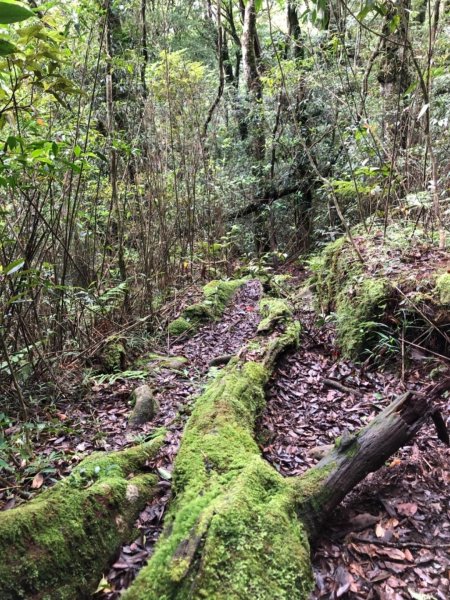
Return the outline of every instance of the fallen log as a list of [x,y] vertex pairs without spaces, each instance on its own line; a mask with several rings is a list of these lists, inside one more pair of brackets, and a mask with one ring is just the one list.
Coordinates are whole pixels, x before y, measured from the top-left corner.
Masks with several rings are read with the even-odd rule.
[[[450,380],[445,380],[439,384],[429,387],[423,395],[409,391],[390,404],[365,427],[353,435],[349,434],[336,440],[334,445],[318,464],[303,476],[295,479],[293,484],[296,498],[296,512],[307,527],[310,538],[314,538],[321,529],[325,520],[331,512],[354,487],[368,474],[381,468],[388,458],[412,439],[424,423],[440,414],[435,405],[436,398],[450,387]],[[437,427],[438,437],[443,440],[442,432]],[[442,417],[439,421],[443,423]]]
[[284,331],[269,332],[268,320],[263,331],[223,369],[198,400],[187,426],[173,472],[174,500],[166,520],[165,530],[157,545],[154,555],[124,596],[124,600],[241,600],[247,598],[259,600],[302,600],[308,599],[313,583],[308,542],[316,536],[330,512],[354,486],[370,472],[380,467],[388,457],[409,440],[435,411],[433,400],[444,388],[435,389],[428,399],[410,393],[397,400],[357,434],[338,440],[321,462],[301,477],[285,479],[263,459],[254,437],[255,420],[264,405],[264,390],[277,356],[288,346],[298,342],[299,326],[285,317],[281,327],[278,307],[274,319]]
[[[206,388],[197,401],[185,431],[173,471],[174,499],[166,519],[165,530],[149,562],[123,597],[127,600],[241,600],[247,598],[259,600],[307,599],[313,585],[309,543],[320,531],[327,516],[349,491],[370,472],[380,467],[392,453],[412,438],[426,420],[433,417],[439,428],[439,439],[448,440],[434,403],[437,396],[450,386],[448,381],[427,390],[425,395],[409,393],[395,401],[362,430],[339,438],[320,463],[300,477],[285,479],[263,459],[254,437],[255,422],[265,403],[264,389],[279,354],[299,342],[300,324],[293,321],[289,307],[265,301],[261,307],[265,312],[265,323],[259,334],[240,351]],[[135,518],[155,488],[156,478],[143,472],[146,460],[154,455],[161,439],[120,453],[96,454],[82,462],[70,477],[26,504],[0,514],[0,596],[2,600],[47,598],[51,600],[77,600],[90,597],[105,569],[124,540],[129,539]]]
[[168,333],[173,336],[178,336],[192,334],[196,332],[202,323],[219,319],[222,315],[227,305],[237,290],[249,280],[244,278],[236,280],[214,280],[210,282],[203,287],[203,300],[189,306],[184,309],[177,319],[171,321],[168,325]]
[[68,477],[32,500],[13,509],[0,513],[0,599],[5,600],[31,599],[76,600],[91,598],[103,573],[123,543],[131,538],[136,518],[156,489],[158,477],[144,472],[145,462],[155,456],[162,443],[164,435],[152,441],[120,452],[96,453],[83,460]]
[[288,347],[298,343],[300,323],[285,320],[284,327],[279,321],[279,309],[274,316],[281,331],[269,331],[267,314],[265,331],[246,346],[218,375],[198,399],[183,436],[173,473],[174,500],[166,519],[165,530],[151,559],[124,596],[125,600],[198,598],[207,599],[267,598],[271,600],[302,596],[310,589],[312,579],[310,567],[308,542],[301,523],[295,516],[288,486],[283,478],[263,459],[253,435],[255,420],[265,404],[264,386],[269,379],[276,357]]

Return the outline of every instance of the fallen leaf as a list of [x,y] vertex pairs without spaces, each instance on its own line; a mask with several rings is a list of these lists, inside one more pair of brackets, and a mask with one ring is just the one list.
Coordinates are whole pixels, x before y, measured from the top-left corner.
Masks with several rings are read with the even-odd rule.
[[37,473],[34,477],[31,486],[32,489],[38,489],[42,486],[44,482],[44,478],[42,474],[40,473]]
[[411,517],[415,515],[418,509],[417,504],[413,503],[401,503],[396,505],[396,509],[399,514],[406,516]]

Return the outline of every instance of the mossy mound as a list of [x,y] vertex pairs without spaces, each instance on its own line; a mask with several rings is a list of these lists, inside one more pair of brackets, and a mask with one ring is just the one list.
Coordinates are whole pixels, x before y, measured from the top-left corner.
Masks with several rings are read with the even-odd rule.
[[203,287],[203,300],[184,309],[180,316],[168,325],[168,331],[170,335],[176,336],[197,331],[201,324],[210,321],[220,318],[229,302],[238,288],[245,284],[248,279],[238,279],[236,280],[214,280],[210,282]]
[[126,357],[127,352],[126,349],[126,340],[120,336],[110,336],[103,345],[99,358],[102,372],[107,373],[114,373],[126,370]]
[[154,491],[158,478],[150,474],[141,474],[147,460],[155,455],[163,441],[161,437],[146,444],[119,452],[93,454],[77,466],[70,476],[34,499],[16,508],[0,513],[0,599],[5,600],[43,598],[50,600],[78,600],[91,597],[104,571],[124,541],[130,539],[136,518]]
[[168,334],[175,336],[179,336],[191,330],[194,331],[195,327],[195,324],[182,317],[180,317],[169,323],[168,328]]
[[[310,281],[314,292],[317,311],[322,314],[334,313],[339,344],[344,355],[353,358],[366,356],[370,353],[387,352],[394,354],[401,348],[398,340],[401,335],[412,338],[430,327],[429,321],[438,322],[443,332],[450,326],[450,275],[443,273],[450,260],[450,254],[439,250],[430,243],[421,231],[410,227],[395,225],[388,229],[385,236],[377,229],[363,235],[361,228],[355,230],[354,239],[364,259],[363,264],[345,236],[326,246],[322,252],[310,260],[310,267],[313,273]],[[436,330],[426,338],[427,347],[441,348],[444,337]]]
[[[285,323],[285,332],[262,337],[248,351],[254,360],[233,359],[208,386],[198,399],[185,431],[173,471],[174,501],[166,521],[166,528],[150,561],[124,596],[124,600],[188,600],[236,600],[247,597],[263,600],[305,600],[309,595],[312,583],[308,541],[301,522],[296,518],[292,486],[263,459],[254,437],[255,420],[265,404],[264,387],[270,376],[276,356],[287,347],[298,343],[299,323]],[[278,304],[276,314],[290,312],[285,304],[283,312]]]

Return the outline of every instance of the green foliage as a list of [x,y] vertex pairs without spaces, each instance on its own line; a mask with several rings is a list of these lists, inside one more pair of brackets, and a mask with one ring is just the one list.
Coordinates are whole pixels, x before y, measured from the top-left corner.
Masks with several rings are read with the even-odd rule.
[[22,4],[13,0],[2,0],[0,3],[0,24],[8,24],[20,22],[30,18],[34,16],[34,13],[28,8]]

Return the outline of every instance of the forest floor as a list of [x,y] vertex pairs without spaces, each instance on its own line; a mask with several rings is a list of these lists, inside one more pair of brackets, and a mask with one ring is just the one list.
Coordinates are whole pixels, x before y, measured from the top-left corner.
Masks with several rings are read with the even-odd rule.
[[[343,598],[392,600],[433,598],[444,600],[450,596],[450,501],[448,492],[450,481],[449,450],[440,443],[431,427],[424,427],[410,445],[399,452],[382,469],[366,478],[333,514],[313,550],[316,585],[312,598]],[[164,515],[170,499],[171,471],[184,427],[196,397],[210,377],[214,377],[220,367],[210,367],[211,360],[220,356],[236,353],[245,342],[254,336],[259,321],[258,302],[263,289],[259,281],[249,281],[236,295],[219,322],[203,326],[191,339],[175,339],[154,351],[174,357],[185,357],[188,361],[178,369],[154,369],[148,382],[155,391],[161,409],[154,421],[133,429],[128,425],[130,391],[141,382],[119,379],[113,384],[96,384],[88,397],[77,403],[61,403],[50,416],[55,430],[47,428],[35,438],[35,452],[43,458],[48,468],[23,481],[19,490],[0,490],[0,507],[10,509],[27,493],[33,493],[67,474],[75,464],[92,451],[120,449],[151,437],[162,427],[167,429],[166,443],[149,468],[160,474],[159,492],[141,514],[138,522],[139,536],[133,543],[123,546],[117,559],[102,581],[95,598],[116,600],[149,558],[163,526]],[[259,421],[257,435],[264,457],[285,476],[298,475],[317,462],[317,446],[332,443],[337,436],[360,427],[406,389],[422,389],[429,381],[430,366],[426,356],[416,353],[404,368],[378,368],[354,363],[339,357],[333,325],[319,324],[306,297],[297,314],[303,327],[300,349],[282,357],[268,387],[266,408]],[[304,273],[294,272],[294,284],[304,277]],[[448,416],[450,404],[446,399],[442,412]],[[14,423],[6,433],[14,434]]]

